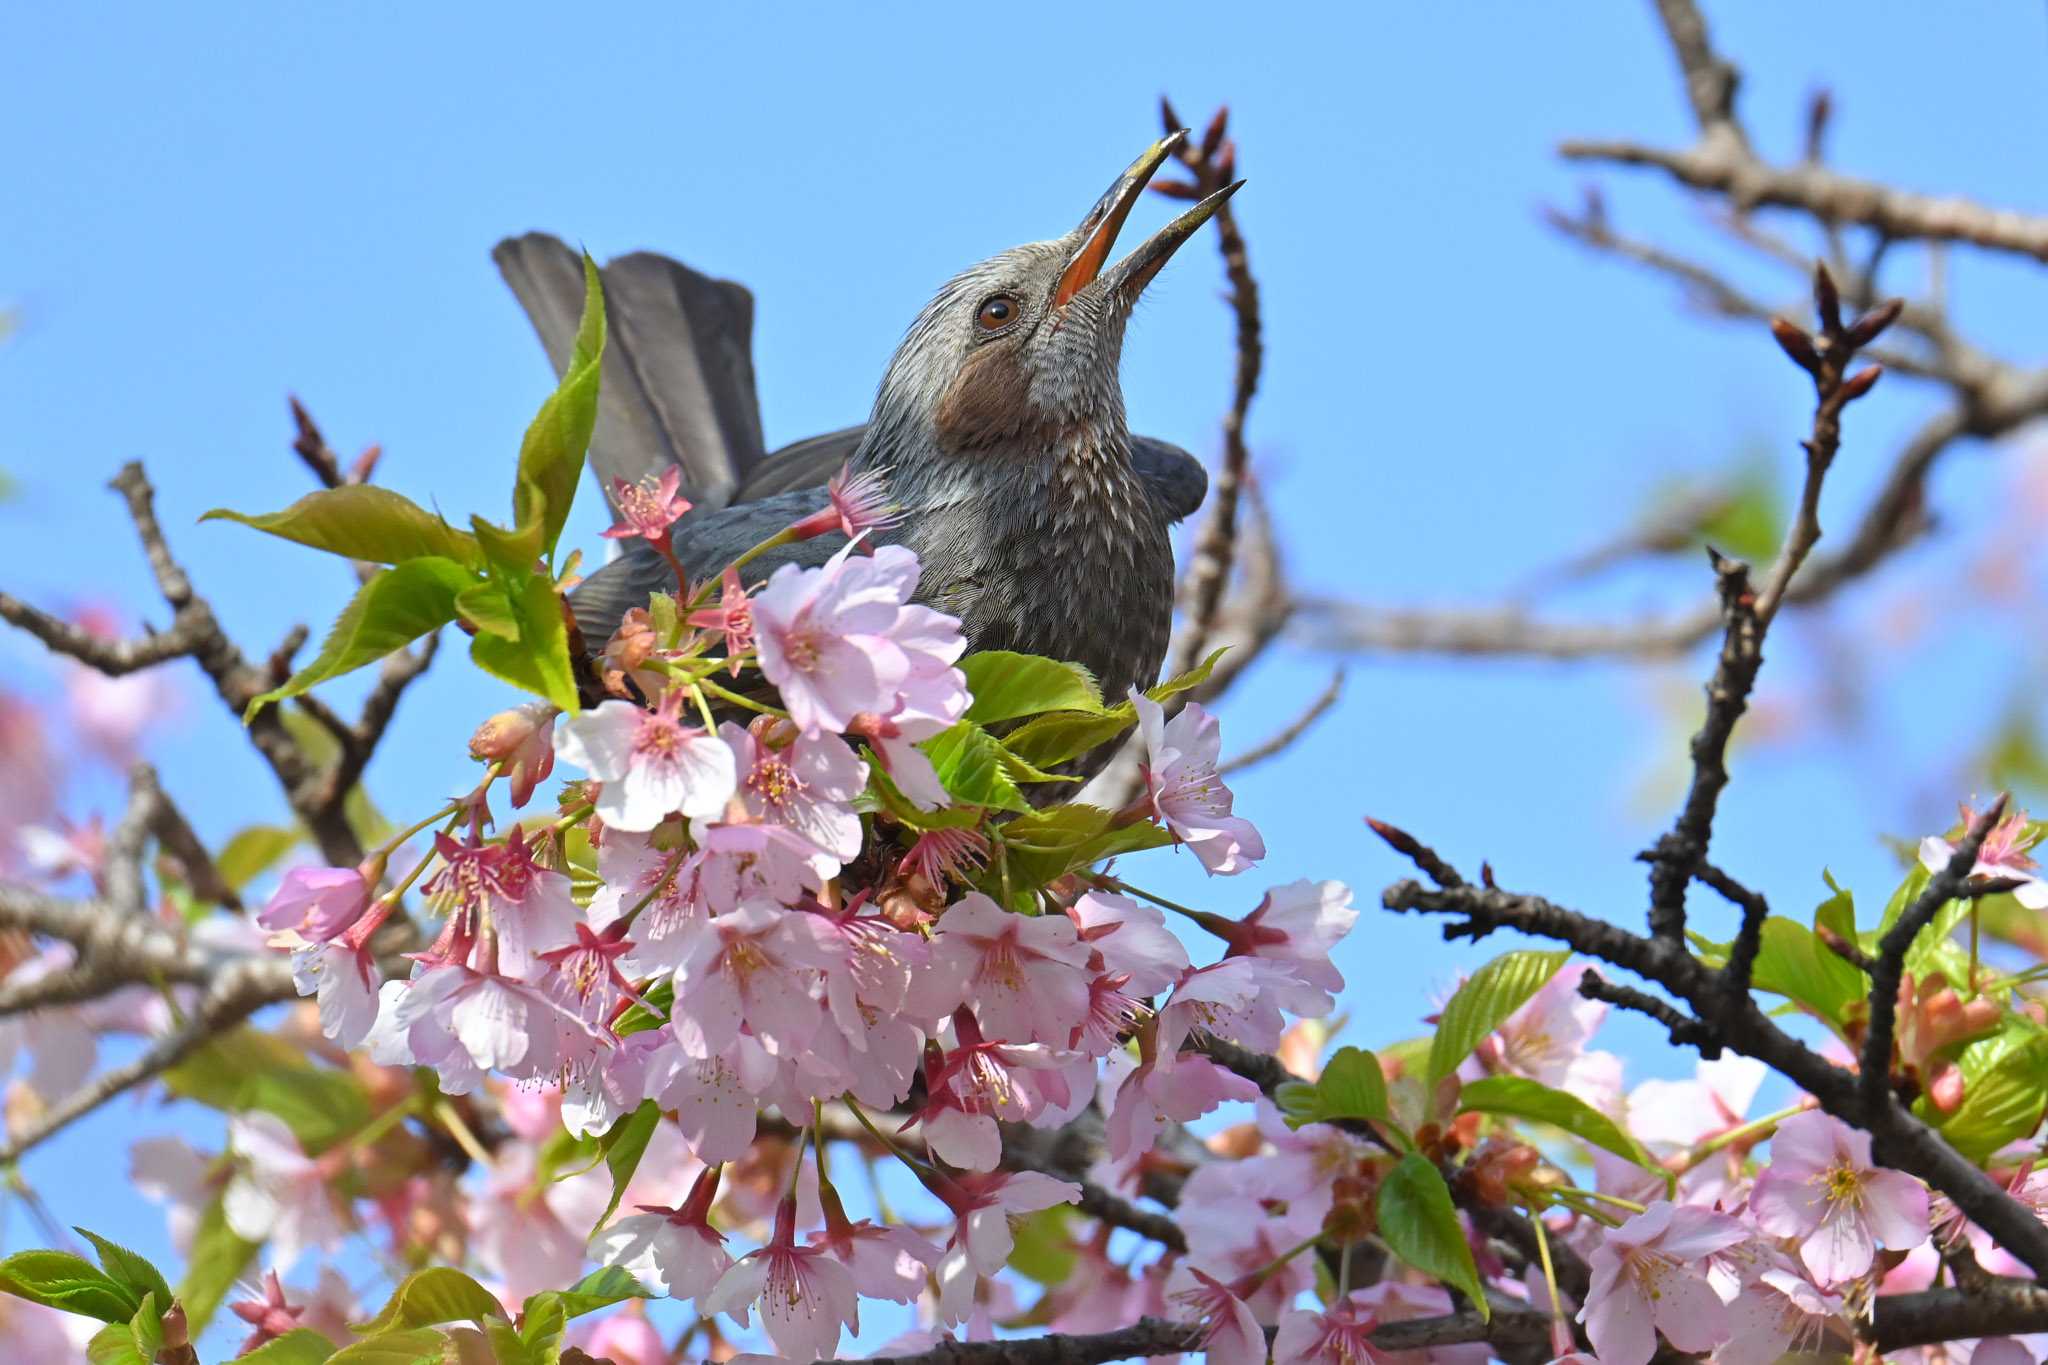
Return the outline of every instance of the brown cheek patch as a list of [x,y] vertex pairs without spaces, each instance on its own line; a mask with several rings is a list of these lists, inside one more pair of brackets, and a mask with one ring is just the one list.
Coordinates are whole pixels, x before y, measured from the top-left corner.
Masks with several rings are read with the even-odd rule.
[[1034,409],[1029,399],[1029,377],[1010,346],[993,345],[982,348],[968,358],[939,402],[934,415],[935,432],[941,448],[953,454],[980,449],[1018,438],[1034,425]]

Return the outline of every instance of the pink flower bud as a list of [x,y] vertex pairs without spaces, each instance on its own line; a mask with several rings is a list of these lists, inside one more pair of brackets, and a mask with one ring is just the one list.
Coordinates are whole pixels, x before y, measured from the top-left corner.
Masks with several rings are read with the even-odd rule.
[[525,806],[536,786],[550,775],[554,763],[553,730],[556,709],[544,703],[530,703],[493,715],[477,729],[468,746],[473,759],[506,763],[512,786],[512,801],[515,808]]

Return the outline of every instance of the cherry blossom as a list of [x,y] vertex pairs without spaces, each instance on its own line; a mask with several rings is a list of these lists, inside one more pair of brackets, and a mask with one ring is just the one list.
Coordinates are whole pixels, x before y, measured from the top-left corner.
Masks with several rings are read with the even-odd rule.
[[1088,979],[1084,973],[1091,950],[1080,942],[1073,922],[1062,916],[1027,917],[1006,912],[987,896],[973,891],[949,908],[941,918],[932,943],[932,960],[921,1005],[932,1014],[945,1014],[961,1003],[969,1004],[986,1032],[1007,1040],[1065,1045],[1088,1005]]
[[[2028,852],[2040,841],[2043,832],[2029,820],[2023,810],[2014,810],[2004,816],[1983,841],[1971,872],[1972,877],[2018,879],[2022,884],[2011,893],[2022,906],[2037,911],[2048,909],[2048,883],[2038,875],[2036,862]],[[1930,872],[1944,869],[1957,852],[1954,844],[1939,836],[1926,836],[1919,846],[1919,862]],[[1967,830],[1976,823],[1976,812],[1966,805],[1961,808],[1962,827]]]
[[613,699],[562,721],[554,740],[557,756],[591,773],[602,785],[596,800],[597,813],[609,828],[647,833],[674,812],[691,818],[721,815],[735,791],[737,779],[732,750],[712,734],[681,722],[685,692],[670,688],[651,711]]
[[653,481],[637,484],[614,478],[613,482],[614,500],[621,520],[599,534],[610,539],[643,539],[666,548],[671,527],[690,510],[692,503],[678,494],[682,470],[671,464]]
[[556,756],[553,737],[556,709],[547,703],[528,703],[494,715],[480,726],[469,742],[471,757],[484,761],[503,763],[511,784],[511,804],[516,808],[526,806],[536,786],[550,776]]
[[[817,570],[785,564],[752,601],[757,649],[762,673],[776,686],[793,720],[802,728],[844,732],[859,714],[888,711],[911,666],[903,651],[890,637],[907,594],[873,572],[869,558],[849,559],[850,545]],[[883,547],[882,555],[898,547]]]
[[1906,1251],[1928,1239],[1929,1205],[1926,1188],[1911,1176],[1872,1165],[1870,1135],[1814,1110],[1791,1117],[1779,1125],[1772,1140],[1770,1164],[1758,1178],[1750,1203],[1757,1225],[1772,1235],[1798,1239],[1801,1261],[1820,1284],[1833,1285],[1858,1277],[1869,1271],[1877,1246]]
[[307,941],[325,941],[339,936],[368,909],[375,887],[375,878],[382,873],[381,861],[373,868],[302,867],[291,869],[256,918],[260,925],[274,931],[291,931]]
[[862,835],[861,823],[849,804],[867,785],[867,766],[839,736],[808,731],[781,737],[788,742],[775,746],[762,739],[768,725],[765,719],[746,729],[728,722],[720,726],[720,737],[732,751],[738,780],[738,801],[749,821],[786,826],[835,860],[832,869],[859,853]]
[[1183,1286],[1168,1293],[1171,1300],[1183,1310],[1183,1320],[1201,1323],[1200,1348],[1210,1365],[1264,1365],[1269,1355],[1265,1332],[1242,1297],[1254,1286],[1243,1281],[1226,1285],[1198,1267],[1185,1264],[1174,1271],[1174,1281]]
[[725,1238],[706,1221],[718,1184],[718,1167],[709,1168],[702,1174],[683,1205],[672,1209],[643,1205],[637,1214],[616,1220],[600,1234],[594,1246],[603,1264],[621,1266],[658,1294],[688,1299],[707,1293],[734,1263],[724,1248]]
[[1706,1259],[1752,1236],[1739,1220],[1721,1213],[1658,1201],[1603,1237],[1590,1257],[1591,1282],[1585,1303],[1578,1315],[1604,1365],[1646,1365],[1655,1352],[1658,1330],[1681,1350],[1703,1352],[1719,1344],[1727,1336],[1726,1299],[1711,1282],[1705,1266]]
[[1028,1171],[960,1175],[942,1183],[933,1191],[952,1209],[956,1221],[935,1271],[940,1293],[939,1311],[941,1320],[951,1325],[965,1320],[972,1303],[977,1280],[996,1274],[1005,1266],[1016,1243],[1009,1219],[1012,1215],[1025,1214],[1076,1201],[1082,1196],[1079,1184]]
[[[789,532],[793,539],[805,539],[836,532],[858,545],[869,531],[887,529],[901,523],[903,513],[889,501],[885,472],[874,468],[855,472],[849,463],[832,476],[827,485],[828,505],[791,525]],[[872,552],[873,546],[868,544],[864,547]]]
[[223,1194],[223,1213],[234,1234],[252,1242],[268,1242],[274,1269],[287,1272],[308,1247],[330,1248],[340,1242],[343,1226],[327,1186],[329,1171],[307,1155],[288,1127],[273,1114],[254,1112],[235,1116],[228,1124],[229,1149],[239,1163]]
[[700,1302],[703,1313],[726,1312],[746,1326],[750,1306],[758,1305],[767,1332],[781,1354],[800,1362],[834,1357],[842,1326],[858,1330],[858,1296],[850,1271],[822,1245],[797,1246],[794,1239],[796,1207],[793,1197],[779,1206],[770,1243],[738,1260]]
[[1133,688],[1129,697],[1137,712],[1146,757],[1143,770],[1150,807],[1179,841],[1191,848],[1210,874],[1229,875],[1245,871],[1266,855],[1263,840],[1250,821],[1232,814],[1233,795],[1217,774],[1221,735],[1216,719],[1197,703],[1188,703],[1171,722],[1165,720],[1162,706]]

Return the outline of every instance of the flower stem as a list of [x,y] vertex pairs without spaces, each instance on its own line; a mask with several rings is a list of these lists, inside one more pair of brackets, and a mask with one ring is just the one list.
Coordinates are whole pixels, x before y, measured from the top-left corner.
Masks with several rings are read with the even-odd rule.
[[1572,1339],[1566,1321],[1547,1233],[1540,1210],[1530,1210],[1528,1216],[1534,1230],[1541,1264],[1551,1303],[1553,1350],[1560,1355],[1566,1354],[1571,1348]]
[[1647,1211],[1646,1206],[1640,1203],[1597,1191],[1583,1189],[1572,1187],[1562,1187],[1554,1192],[1594,1200],[1623,1209],[1632,1214],[1642,1214]]
[[1109,882],[1118,892],[1134,896],[1163,908],[1177,912],[1199,923],[1214,917],[1208,912],[1200,911],[1146,891],[1118,878],[1108,878]]
[[494,1164],[491,1153],[486,1149],[449,1100],[444,1098],[434,1102],[432,1115],[470,1159],[488,1171]]
[[706,677],[697,680],[697,685],[726,702],[765,715],[786,718],[788,714],[786,710],[759,702],[727,689]]
[[1681,1174],[1688,1172],[1727,1147],[1765,1136],[1780,1123],[1810,1108],[1811,1104],[1801,1103],[1741,1124],[1687,1149],[1676,1158],[1675,1172]]
[[879,1130],[854,1097],[850,1093],[841,1097],[856,1119],[868,1133],[901,1162],[915,1171],[933,1172],[935,1167],[912,1156]]

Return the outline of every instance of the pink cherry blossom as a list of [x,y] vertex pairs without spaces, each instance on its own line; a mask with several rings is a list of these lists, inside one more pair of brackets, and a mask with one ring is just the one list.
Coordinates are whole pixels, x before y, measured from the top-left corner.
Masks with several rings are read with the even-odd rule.
[[724,1236],[709,1225],[708,1215],[719,1184],[718,1168],[714,1166],[702,1173],[682,1206],[671,1209],[643,1205],[637,1214],[617,1220],[598,1235],[593,1247],[602,1264],[622,1266],[657,1294],[678,1298],[694,1298],[709,1292],[734,1262],[724,1249]]
[[[828,505],[790,526],[791,537],[801,540],[836,532],[859,545],[868,531],[887,529],[901,523],[903,513],[889,501],[884,471],[868,469],[855,473],[850,464],[841,467],[828,482]],[[872,553],[872,543],[864,546]]]
[[581,1344],[587,1355],[599,1361],[611,1361],[615,1365],[671,1365],[673,1358],[660,1332],[646,1317],[641,1305],[630,1301],[623,1309],[599,1320],[581,1336]]
[[692,503],[678,494],[682,470],[670,464],[654,482],[634,484],[621,479],[613,479],[614,498],[620,518],[619,523],[599,533],[603,537],[613,539],[644,539],[666,548],[670,528],[690,510]]
[[1716,1365],[1772,1365],[1789,1352],[1822,1351],[1824,1337],[1832,1326],[1847,1324],[1843,1299],[1817,1289],[1797,1266],[1774,1249],[1757,1244],[1748,1255],[1736,1257],[1743,1276],[1741,1287],[1725,1307],[1730,1333],[1715,1354]]
[[[1383,1324],[1448,1315],[1454,1310],[1449,1293],[1437,1285],[1417,1285],[1389,1279],[1353,1293],[1349,1300]],[[1385,1353],[1389,1365],[1485,1365],[1494,1358],[1491,1349],[1483,1342],[1432,1347],[1419,1351]]]
[[1186,1124],[1229,1101],[1252,1101],[1259,1096],[1258,1086],[1196,1054],[1183,1054],[1167,1068],[1149,1060],[1137,1066],[1118,1088],[1107,1124],[1111,1158],[1120,1160],[1151,1149],[1168,1119]]
[[921,1124],[927,1143],[941,1159],[964,1170],[994,1170],[1002,1154],[998,1122],[1032,1122],[1053,1106],[1067,1106],[1071,1096],[1062,1070],[1073,1056],[1038,1043],[1016,1044],[984,1039],[974,1015],[963,1009],[955,1013],[957,1048],[929,1055],[925,1069],[927,1103],[913,1118]]
[[554,739],[557,756],[591,773],[602,785],[596,800],[597,814],[609,828],[646,833],[674,812],[691,818],[720,815],[735,792],[737,777],[731,749],[712,734],[681,722],[685,692],[670,688],[651,711],[614,699],[563,721]]
[[986,865],[989,849],[987,839],[976,830],[947,828],[921,832],[896,867],[899,875],[919,877],[935,890],[943,892],[950,882],[963,881]]
[[[2036,911],[2048,909],[2048,882],[2039,877],[2037,863],[2028,852],[2042,837],[2022,810],[2015,810],[2006,815],[1984,840],[1971,873],[1973,877],[2018,879],[2023,883],[2011,893],[2023,907]],[[1923,839],[1918,853],[1921,865],[1931,871],[1941,871],[1955,855],[1956,847],[1945,838],[1930,836]],[[1966,830],[1976,823],[1976,812],[1966,805],[1961,810],[1962,826]]]
[[913,1303],[924,1290],[931,1266],[941,1257],[939,1249],[907,1227],[848,1220],[835,1189],[823,1182],[818,1191],[826,1227],[810,1236],[810,1244],[828,1252],[846,1266],[860,1295],[906,1304]]
[[1243,872],[1266,855],[1262,838],[1249,820],[1232,815],[1233,795],[1217,774],[1221,735],[1215,718],[1197,703],[1188,703],[1170,723],[1165,720],[1162,706],[1133,688],[1130,696],[1137,713],[1146,756],[1143,767],[1147,796],[1154,812],[1180,842],[1189,846],[1210,874],[1229,875]]
[[794,1239],[796,1208],[794,1199],[787,1199],[779,1206],[770,1243],[736,1262],[701,1301],[701,1312],[730,1314],[744,1326],[749,1322],[749,1307],[758,1304],[767,1333],[781,1354],[798,1362],[833,1358],[842,1326],[858,1330],[858,1294],[848,1269],[819,1245],[797,1246]]
[[1621,1109],[1621,1064],[1617,1056],[1587,1047],[1606,1015],[1607,1005],[1580,996],[1577,985],[1588,969],[1585,963],[1567,963],[1479,1047],[1473,1065],[1521,1075],[1572,1094],[1608,1114]]
[[743,1024],[772,1056],[790,1055],[802,1049],[823,1020],[814,991],[822,992],[816,973],[840,962],[838,943],[829,928],[812,915],[749,903],[728,914],[686,922],[681,937],[681,960],[675,970],[674,1027],[685,1054],[702,1059],[723,1056],[732,1047]]
[[986,1035],[1008,1041],[1067,1045],[1076,1022],[1088,1008],[1087,946],[1080,943],[1073,921],[1061,916],[1031,917],[1009,913],[985,895],[973,891],[951,906],[940,919],[932,944],[932,968],[927,981],[931,996],[919,1003],[931,1013],[946,1014],[962,1002],[971,1006]]
[[240,1162],[223,1195],[223,1213],[234,1234],[251,1242],[268,1242],[272,1266],[287,1272],[307,1247],[332,1248],[341,1242],[344,1227],[328,1188],[329,1172],[306,1154],[284,1121],[267,1113],[254,1112],[233,1116],[228,1125],[230,1151]]
[[292,931],[305,940],[322,942],[337,937],[368,909],[374,890],[374,878],[382,874],[381,863],[367,876],[365,868],[303,867],[291,869],[256,918],[259,924],[274,931]]
[[138,1193],[150,1201],[165,1205],[171,1245],[181,1256],[189,1254],[192,1241],[213,1195],[212,1158],[173,1136],[155,1136],[137,1140],[130,1149],[129,1180]]
[[1148,997],[1174,984],[1191,965],[1185,947],[1168,929],[1161,909],[1120,895],[1090,890],[1068,908],[1068,917],[1075,923],[1081,940],[1093,951],[1089,969],[1126,978],[1119,986],[1133,996]]
[[1680,1351],[1705,1352],[1727,1338],[1726,1300],[1709,1279],[1706,1258],[1746,1241],[1752,1235],[1737,1219],[1721,1213],[1658,1201],[1603,1237],[1590,1255],[1591,1285],[1577,1319],[1584,1324],[1603,1365],[1646,1365],[1655,1352],[1658,1330]]
[[1182,1320],[1202,1324],[1200,1346],[1206,1361],[1213,1365],[1265,1365],[1269,1349],[1263,1330],[1242,1296],[1254,1286],[1242,1281],[1226,1285],[1195,1265],[1185,1263],[1176,1268],[1168,1283],[1182,1286],[1168,1291],[1170,1300],[1181,1310]]
[[1341,882],[1301,880],[1271,889],[1251,913],[1237,922],[1210,916],[1201,923],[1226,940],[1230,954],[1259,957],[1288,965],[1302,985],[1279,998],[1283,1008],[1301,1017],[1320,1018],[1334,1009],[1333,993],[1343,990],[1344,979],[1329,959],[1333,949],[1358,920],[1350,889]]
[[949,1325],[964,1321],[972,1308],[977,1280],[997,1274],[1007,1263],[1016,1243],[1009,1218],[1080,1200],[1081,1186],[1035,1172],[997,1172],[982,1174],[967,1173],[950,1179],[933,1191],[953,1210],[956,1222],[935,1272],[940,1292],[939,1317]]
[[776,686],[792,718],[801,728],[844,732],[857,714],[886,712],[909,671],[909,661],[890,637],[907,594],[873,572],[869,558],[849,559],[850,546],[816,570],[785,564],[753,600],[756,647],[762,673]]
[[494,937],[499,967],[506,975],[533,982],[547,974],[537,955],[572,939],[582,913],[574,903],[568,877],[536,862],[536,849],[516,827],[502,843],[459,842],[445,834],[436,835],[436,851],[443,864],[422,886],[432,905],[449,917],[446,931],[470,940],[482,935],[487,925]]
[[252,1327],[252,1332],[239,1346],[238,1355],[247,1355],[258,1347],[285,1335],[298,1327],[304,1310],[301,1306],[288,1302],[277,1271],[272,1269],[265,1272],[259,1298],[231,1302],[227,1306],[233,1314]]
[[1273,1343],[1272,1365],[1381,1365],[1397,1358],[1372,1346],[1371,1337],[1379,1322],[1370,1308],[1355,1293],[1322,1312],[1294,1308],[1282,1314]]
[[1297,983],[1288,966],[1258,958],[1236,957],[1184,973],[1158,1015],[1158,1042],[1162,1068],[1170,1068],[1187,1037],[1198,1031],[1237,1042],[1256,1051],[1270,1052],[1278,1047],[1284,1022],[1277,1001]]
[[690,625],[722,635],[730,676],[738,676],[743,666],[743,656],[754,649],[755,643],[752,606],[736,569],[729,566],[722,573],[720,597],[716,604],[691,612],[686,619]]
[[555,758],[553,738],[556,709],[547,703],[533,702],[501,712],[486,720],[473,735],[468,746],[472,757],[482,761],[504,763],[511,782],[511,801],[514,808],[526,806],[536,786],[551,774]]
[[1821,1285],[1833,1285],[1862,1276],[1870,1269],[1877,1246],[1906,1251],[1929,1237],[1929,1203],[1926,1188],[1909,1175],[1872,1165],[1870,1135],[1815,1110],[1781,1122],[1772,1140],[1769,1165],[1759,1177],[1751,1197],[1751,1211],[1761,1229],[1775,1236],[1798,1239],[1801,1261]]
[[850,804],[867,786],[867,766],[839,736],[806,730],[782,747],[772,747],[761,739],[762,722],[746,730],[729,722],[720,726],[720,736],[733,753],[738,782],[738,800],[751,822],[776,824],[788,828],[836,860],[833,870],[859,853],[863,830]]

